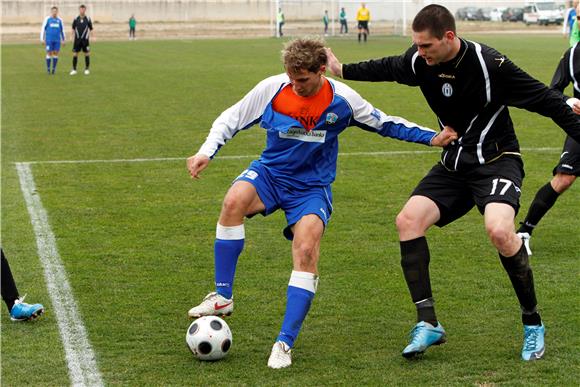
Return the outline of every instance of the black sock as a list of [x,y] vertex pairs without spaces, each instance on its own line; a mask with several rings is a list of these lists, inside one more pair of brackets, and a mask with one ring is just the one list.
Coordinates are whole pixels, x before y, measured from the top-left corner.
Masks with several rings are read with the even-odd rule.
[[362,34],[364,35],[364,40],[366,43],[367,39],[367,34],[366,33]]
[[512,257],[506,257],[499,254],[501,262],[507,272],[520,304],[522,312],[522,322],[526,325],[541,325],[541,318],[536,309],[537,303],[534,285],[532,269],[529,265],[527,252],[522,242],[520,250]]
[[361,39],[361,33],[359,33],[358,36],[358,40],[360,43]]
[[85,56],[85,67],[88,71],[90,64],[90,56],[86,55],[88,56]]
[[78,57],[74,56],[73,59],[73,70],[76,70],[77,69]]
[[19,297],[18,291],[13,277],[7,260],[2,249],[1,252],[1,295],[8,308],[10,312],[15,302]]
[[526,232],[532,234],[533,230],[542,218],[550,209],[554,205],[560,194],[554,190],[549,182],[539,189],[529,209],[528,214],[518,230],[518,232]]
[[437,321],[434,306],[429,275],[429,268],[430,256],[427,242],[425,237],[420,237],[412,240],[400,242],[401,256],[401,264],[408,287],[413,301],[417,308],[417,321],[425,321],[430,323],[436,327]]

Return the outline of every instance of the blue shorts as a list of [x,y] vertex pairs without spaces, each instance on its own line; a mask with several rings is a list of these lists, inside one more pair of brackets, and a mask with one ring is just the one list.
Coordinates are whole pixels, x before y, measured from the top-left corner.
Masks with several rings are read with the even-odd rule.
[[245,181],[250,183],[256,188],[258,195],[265,206],[262,216],[266,216],[280,209],[284,210],[287,222],[287,226],[283,231],[284,236],[289,240],[293,240],[293,234],[291,228],[303,217],[310,214],[316,214],[323,222],[325,227],[330,219],[332,211],[332,194],[330,186],[316,186],[306,189],[291,188],[291,182],[286,181],[282,182],[274,177],[268,169],[268,168],[258,161],[253,161],[248,168],[241,173],[234,181]]
[[58,41],[46,41],[46,50],[47,52],[58,51],[60,50],[61,44],[60,40],[56,40]]

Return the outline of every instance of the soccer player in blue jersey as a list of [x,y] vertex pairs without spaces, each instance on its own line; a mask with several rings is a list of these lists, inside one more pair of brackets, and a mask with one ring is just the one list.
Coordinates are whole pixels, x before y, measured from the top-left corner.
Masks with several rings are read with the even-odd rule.
[[[47,74],[54,74],[55,72],[58,61],[58,55],[60,50],[61,44],[64,46],[65,36],[64,28],[62,19],[58,15],[58,8],[55,6],[51,8],[51,15],[46,17],[41,28],[40,39],[43,44],[46,48],[46,58]],[[52,63],[52,71],[51,68],[51,61]]]
[[325,77],[327,55],[322,41],[311,39],[298,39],[288,43],[283,52],[283,60],[286,73],[270,77],[262,81],[237,103],[222,113],[215,121],[206,140],[197,154],[187,159],[187,166],[192,177],[196,180],[221,147],[237,133],[256,124],[266,130],[267,145],[259,159],[254,161],[234,181],[225,197],[217,226],[214,246],[216,291],[207,295],[201,304],[189,310],[188,315],[193,318],[208,315],[230,315],[234,305],[232,290],[237,260],[243,249],[245,237],[244,218],[260,214],[266,216],[281,208],[286,213],[287,225],[282,234],[292,242],[293,269],[288,286],[286,311],[280,332],[272,349],[268,364],[272,368],[283,368],[291,365],[291,350],[314,297],[318,283],[318,263],[321,238],[333,211],[331,185],[335,178],[338,149],[338,135],[351,125],[383,136],[427,145],[444,146],[458,137],[451,128],[445,127],[440,134],[398,117],[389,116],[375,108],[347,85]]

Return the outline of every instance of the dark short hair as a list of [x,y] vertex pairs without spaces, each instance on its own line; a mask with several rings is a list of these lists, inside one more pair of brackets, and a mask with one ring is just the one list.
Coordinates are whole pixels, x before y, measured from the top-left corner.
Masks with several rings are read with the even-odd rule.
[[79,8],[85,8],[86,10],[86,6],[83,4],[81,4]]
[[455,20],[451,12],[446,8],[440,5],[432,4],[423,8],[415,17],[412,24],[412,28],[414,32],[420,32],[428,30],[432,35],[438,39],[442,39],[446,31],[451,31],[456,33],[456,29]]
[[54,9],[58,10],[58,7],[57,6],[53,6],[52,8],[51,6],[51,10],[55,10]]

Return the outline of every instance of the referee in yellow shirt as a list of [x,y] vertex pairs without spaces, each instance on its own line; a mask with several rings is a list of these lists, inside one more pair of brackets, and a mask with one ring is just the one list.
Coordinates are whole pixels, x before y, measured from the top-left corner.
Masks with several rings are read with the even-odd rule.
[[368,23],[370,19],[370,12],[365,3],[362,3],[360,7],[357,12],[356,19],[358,23],[358,28],[359,32],[358,37],[359,44],[361,41],[361,33],[364,37],[364,41],[367,42],[367,36],[369,33],[368,27]]

